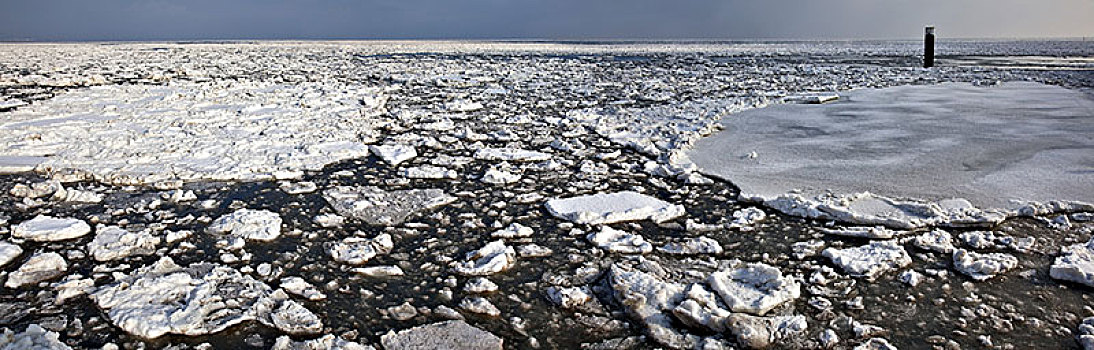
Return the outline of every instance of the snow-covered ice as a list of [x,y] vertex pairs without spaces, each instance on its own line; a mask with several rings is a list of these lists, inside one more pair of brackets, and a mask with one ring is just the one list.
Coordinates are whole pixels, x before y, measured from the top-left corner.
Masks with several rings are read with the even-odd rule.
[[877,241],[862,246],[842,249],[834,248],[827,248],[821,254],[828,258],[847,273],[856,276],[860,276],[873,279],[886,272],[906,266],[912,263],[911,258],[901,245],[892,241]]
[[495,274],[506,270],[512,267],[516,261],[516,251],[511,247],[507,246],[503,240],[497,240],[489,243],[479,249],[468,252],[463,261],[457,263],[454,268],[454,271],[460,274],[468,276],[483,276]]
[[477,150],[474,154],[474,158],[482,160],[503,161],[523,162],[544,161],[551,159],[551,155],[546,153],[521,149],[511,148],[485,148]]
[[0,241],[0,269],[6,265],[11,262],[18,257],[23,253],[23,249],[19,245],[15,244],[5,241]]
[[154,253],[161,239],[149,230],[143,230],[136,232],[132,232],[117,226],[100,226],[96,227],[96,236],[88,245],[88,252],[98,261],[108,261],[121,259],[135,255],[148,255]]
[[206,228],[210,233],[219,234],[225,234],[250,240],[259,241],[270,241],[278,238],[281,234],[282,218],[277,213],[266,210],[240,209],[229,214],[219,217]]
[[293,176],[304,170],[316,170],[329,163],[368,156],[368,149],[360,137],[372,135],[375,121],[369,117],[385,112],[386,97],[376,88],[328,83],[277,84],[246,82],[174,83],[166,85],[108,85],[73,91],[11,112],[0,128],[0,157],[41,157],[36,170],[79,169],[104,182],[120,184],[150,184],[165,180],[228,179],[247,180]]
[[712,289],[719,294],[731,311],[763,315],[772,309],[784,303],[794,300],[801,295],[800,284],[787,276],[783,276],[778,268],[761,263],[752,263],[747,266],[719,271],[711,274],[708,281]]
[[392,166],[395,166],[401,163],[417,157],[416,149],[412,146],[395,144],[396,145],[372,145],[368,147],[370,151],[380,157],[383,161]]
[[453,320],[419,326],[397,332],[391,331],[381,337],[381,344],[385,350],[418,350],[441,349],[492,350],[501,350],[503,345],[502,339],[488,332],[473,326],[461,320]]
[[39,215],[32,219],[13,226],[11,232],[13,237],[26,239],[34,241],[59,241],[71,239],[83,236],[91,232],[91,226],[82,220],[73,218],[57,218],[44,215]]
[[350,237],[334,244],[329,248],[329,253],[334,260],[338,262],[353,265],[360,265],[364,264],[377,255],[388,253],[394,246],[392,238],[390,234],[384,233],[370,239],[359,237]]
[[958,249],[953,252],[953,264],[955,269],[971,277],[976,280],[986,280],[991,278],[998,274],[1014,268],[1018,266],[1018,259],[1011,255],[1003,253],[978,253],[962,249]]
[[61,255],[53,252],[37,253],[33,255],[15,271],[9,274],[4,286],[8,288],[19,288],[55,278],[64,274],[68,268],[69,265]]
[[[851,91],[837,102],[820,105],[782,105],[738,113],[722,121],[727,130],[697,142],[689,157],[706,172],[729,180],[741,188],[741,198],[763,202],[785,213],[864,224],[909,228],[934,225],[996,224],[1007,216],[1016,216],[1033,202],[1063,201],[1071,210],[1089,208],[1094,202],[1093,174],[1083,165],[1092,162],[1094,139],[1082,136],[1092,134],[1089,109],[1094,108],[1094,97],[1075,90],[1029,82],[1011,82],[984,87],[961,83]],[[735,156],[727,150],[752,149],[764,156],[756,158]],[[840,200],[825,200],[824,192],[833,191]],[[890,198],[916,198],[911,201],[897,201]],[[897,182],[890,174],[902,174]],[[950,200],[955,197],[964,198],[966,202]]]
[[640,235],[614,229],[604,225],[599,231],[588,234],[586,238],[592,243],[598,247],[612,253],[629,254],[646,254],[652,252],[653,246]]
[[68,350],[72,348],[59,339],[60,335],[56,332],[46,330],[37,324],[32,324],[28,326],[24,332],[17,333],[3,327],[3,331],[0,335],[0,350]]
[[457,199],[448,195],[440,189],[418,189],[386,191],[376,187],[360,187],[340,186],[323,191],[323,195],[327,202],[341,215],[361,220],[370,225],[393,225],[400,224],[412,215],[448,204]]
[[1061,248],[1061,255],[1056,258],[1050,269],[1050,274],[1052,278],[1084,284],[1088,286],[1094,287],[1094,239],[1084,244],[1077,244]]
[[546,205],[549,212],[557,217],[581,224],[605,224],[618,222],[650,219],[656,222],[666,221],[684,215],[684,207],[666,202],[650,196],[634,192],[625,191],[623,192],[598,194],[547,200]]

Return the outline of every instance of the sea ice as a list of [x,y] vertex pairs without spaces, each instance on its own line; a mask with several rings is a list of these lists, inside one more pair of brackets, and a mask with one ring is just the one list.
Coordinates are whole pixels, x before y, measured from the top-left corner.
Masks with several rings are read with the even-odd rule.
[[745,314],[733,314],[726,319],[727,327],[734,336],[738,344],[750,349],[765,349],[784,340],[804,332],[808,328],[805,316],[798,315],[790,316],[784,316],[762,317]]
[[11,232],[12,237],[27,239],[33,241],[46,242],[66,240],[83,236],[91,232],[91,228],[87,223],[82,220],[71,218],[56,218],[44,215],[39,215],[32,219],[21,223],[12,227]]
[[267,285],[231,268],[209,263],[198,263],[185,267],[177,266],[171,258],[165,256],[155,263],[135,270],[127,275],[118,275],[115,283],[100,288],[89,296],[115,325],[129,333],[142,338],[156,338],[166,334],[199,335],[215,333],[245,321],[255,320],[293,334],[315,334],[322,326],[318,317],[288,297],[282,290],[274,290]]
[[1056,258],[1050,269],[1050,276],[1056,279],[1075,282],[1094,287],[1094,238],[1089,243],[1072,245],[1061,249],[1061,255]]
[[698,337],[683,333],[674,326],[674,319],[667,313],[685,300],[685,285],[678,283],[665,282],[651,274],[637,269],[627,268],[617,264],[613,264],[608,273],[609,284],[614,292],[614,297],[623,305],[630,316],[645,326],[647,335],[655,341],[667,347],[675,349],[692,349],[698,342]]
[[998,274],[1017,267],[1018,263],[1018,259],[1011,255],[1002,253],[988,253],[984,254],[968,251],[964,249],[958,249],[953,252],[953,264],[955,269],[979,281],[987,280]]
[[270,350],[375,350],[373,347],[342,339],[329,334],[319,338],[297,342],[292,340],[290,336],[279,336]]
[[588,234],[586,238],[595,245],[609,252],[624,254],[647,254],[653,251],[653,247],[641,235],[629,233],[606,226],[603,226],[600,231]]
[[0,269],[18,257],[23,253],[23,249],[18,245],[5,241],[0,241]]
[[350,237],[332,245],[329,252],[333,260],[342,263],[353,265],[359,265],[364,264],[377,255],[389,253],[394,246],[391,234],[383,233],[371,239],[367,239],[360,237]]
[[820,230],[827,234],[848,237],[854,237],[874,239],[890,239],[900,232],[898,231],[891,230],[882,226],[876,226],[872,227],[848,227],[832,229],[824,228]]
[[522,175],[508,172],[508,171],[492,168],[484,173],[481,179],[484,183],[493,184],[511,184],[520,181]]
[[592,300],[591,291],[586,287],[548,287],[546,291],[548,299],[555,304],[565,309],[574,309],[591,301]]
[[[929,86],[915,85],[847,92],[848,98],[821,105],[781,105],[742,112],[721,120],[726,129],[718,134],[698,141],[688,155],[707,174],[730,180],[741,189],[741,199],[760,202],[788,214],[868,225],[881,225],[905,229],[929,226],[993,225],[1010,216],[1029,215],[1022,211],[1040,211],[1040,202],[1062,201],[1058,209],[1081,210],[1094,206],[1093,174],[1086,167],[1094,157],[1092,133],[1089,110],[1094,107],[1094,97],[1076,90],[1030,82],[1009,82],[993,86],[976,86],[966,83],[947,83]],[[756,158],[741,157],[728,150],[752,150],[764,156]],[[897,182],[892,174],[902,174]]]
[[33,255],[15,271],[9,274],[4,286],[8,288],[20,288],[24,286],[35,284],[61,276],[68,269],[68,265],[61,255],[53,252],[46,253],[37,253]]
[[397,332],[391,331],[381,337],[381,344],[385,350],[421,350],[440,349],[483,350],[501,350],[503,346],[503,340],[493,334],[472,326],[461,320],[453,320],[419,326]]
[[673,204],[639,193],[627,191],[618,193],[588,195],[561,199],[551,199],[546,202],[547,209],[554,216],[580,224],[605,224],[618,222],[650,219],[656,222],[666,221],[684,215],[685,211],[683,206]]
[[360,187],[340,186],[323,191],[323,195],[327,202],[341,215],[355,218],[370,225],[383,226],[400,224],[413,214],[432,209],[454,202],[456,198],[448,195],[440,189],[418,189],[385,191],[376,187]]
[[657,249],[664,253],[678,255],[716,254],[721,254],[724,250],[717,241],[707,237],[699,237],[695,238],[688,238],[680,242],[671,242]]
[[515,222],[512,223],[504,229],[493,232],[491,236],[495,238],[506,238],[506,239],[531,237],[534,233],[533,229]]
[[919,248],[947,254],[951,253],[955,248],[953,244],[952,236],[949,232],[939,229],[935,229],[912,238],[911,241],[913,245]]
[[501,311],[486,298],[476,296],[474,297],[467,297],[461,300],[458,306],[461,309],[475,314],[492,317],[500,317]]
[[0,335],[0,350],[69,350],[72,348],[58,339],[60,335],[56,332],[46,330],[37,324],[32,324],[27,327],[25,331],[20,333],[16,333],[6,328],[2,328],[3,332]]
[[289,293],[303,297],[308,300],[317,301],[326,299],[326,295],[320,291],[313,285],[304,280],[303,278],[295,276],[291,276],[289,277],[285,277],[280,280],[280,287]]
[[375,145],[369,146],[369,150],[381,158],[385,162],[392,166],[395,166],[401,163],[414,158],[418,155],[415,148],[412,146],[395,144],[397,145]]
[[800,296],[800,284],[789,277],[783,275],[778,268],[761,263],[752,263],[744,267],[735,268],[719,271],[711,274],[707,281],[713,290],[718,293],[731,311],[762,315],[774,308],[786,302],[794,300]]
[[101,226],[96,227],[96,236],[88,245],[88,251],[98,262],[121,259],[135,255],[148,255],[154,253],[161,240],[158,236],[153,235],[150,230],[146,229],[138,232],[132,232],[117,226]]
[[454,268],[454,271],[462,275],[471,276],[484,276],[493,274],[504,271],[512,267],[516,261],[516,251],[511,247],[506,246],[504,240],[497,240],[487,244],[481,248],[467,253],[465,261],[457,263]]
[[240,209],[232,213],[220,217],[213,221],[207,228],[210,233],[219,234],[228,234],[234,237],[239,237],[247,240],[264,241],[270,241],[279,237],[281,233],[282,218],[276,213],[264,210]]
[[458,177],[458,173],[454,170],[438,166],[428,165],[422,165],[424,166],[409,167],[405,168],[400,172],[403,177],[414,179],[455,179]]
[[877,241],[862,246],[842,249],[828,248],[823,251],[822,255],[830,259],[835,264],[839,266],[848,274],[874,279],[887,271],[903,267],[912,263],[911,258],[900,244],[892,241]]
[[504,161],[521,161],[525,162],[544,161],[551,159],[551,155],[546,153],[513,148],[485,148],[477,150],[474,154],[474,158],[481,160]]
[[369,155],[366,143],[372,142],[377,116],[385,112],[386,99],[380,89],[326,82],[308,82],[285,84],[234,81],[230,82],[176,82],[165,85],[135,84],[100,86],[74,90],[8,113],[0,130],[0,165],[13,157],[37,161],[37,171],[46,172],[64,169],[81,169],[102,182],[127,185],[150,184],[165,180],[252,180],[299,176],[303,170],[317,170],[330,163]]

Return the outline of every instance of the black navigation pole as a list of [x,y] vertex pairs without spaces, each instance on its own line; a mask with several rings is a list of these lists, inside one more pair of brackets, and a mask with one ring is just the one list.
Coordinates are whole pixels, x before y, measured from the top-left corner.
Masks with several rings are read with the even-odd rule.
[[928,26],[925,28],[924,47],[924,56],[923,67],[929,68],[934,66],[934,43],[935,39],[934,30],[935,28],[932,26]]

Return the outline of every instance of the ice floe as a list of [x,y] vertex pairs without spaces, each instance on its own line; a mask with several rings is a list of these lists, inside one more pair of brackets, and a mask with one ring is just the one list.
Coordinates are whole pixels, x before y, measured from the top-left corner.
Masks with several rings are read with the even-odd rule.
[[516,261],[516,251],[511,247],[507,246],[503,240],[497,240],[487,244],[481,248],[467,253],[464,261],[457,263],[454,267],[454,271],[460,274],[470,276],[483,276],[490,275],[504,271],[512,267]]
[[323,191],[323,195],[327,202],[341,215],[361,220],[370,225],[394,225],[402,223],[410,216],[423,211],[430,210],[454,202],[456,198],[448,195],[440,189],[417,189],[386,191],[376,187],[360,187],[340,186]]
[[270,350],[376,350],[371,346],[364,345],[337,337],[328,334],[315,339],[300,341],[293,341],[291,337],[287,336],[281,336],[276,339]]
[[514,222],[505,228],[491,233],[491,236],[495,238],[504,238],[508,239],[515,238],[523,238],[530,237],[534,234],[534,230],[531,228]]
[[862,246],[842,249],[828,248],[823,251],[822,255],[830,259],[835,265],[839,266],[848,274],[865,277],[869,279],[873,279],[888,271],[900,268],[911,264],[911,258],[901,245],[892,241],[877,241]]
[[504,161],[524,162],[545,161],[551,159],[551,155],[546,153],[521,149],[511,148],[485,148],[477,150],[474,154],[474,158],[481,160]]
[[761,263],[751,263],[746,266],[719,271],[711,274],[707,281],[713,290],[718,293],[731,311],[762,315],[774,308],[786,302],[794,300],[800,296],[800,284],[789,277],[783,276],[778,268]]
[[613,253],[628,254],[647,254],[653,251],[652,245],[648,242],[639,234],[634,234],[612,228],[604,225],[599,231],[588,234],[586,238],[592,243],[600,248]]
[[694,238],[687,238],[680,242],[672,242],[657,248],[660,252],[669,254],[680,255],[716,254],[721,254],[723,250],[722,246],[717,241],[707,237],[698,237]]
[[9,274],[4,286],[8,288],[20,288],[24,286],[32,285],[61,276],[67,271],[68,265],[64,258],[59,254],[52,252],[34,254],[15,271]]
[[71,218],[57,218],[44,215],[39,215],[32,219],[13,226],[11,230],[12,237],[27,239],[33,241],[47,242],[52,241],[61,241],[81,237],[91,232],[91,226],[82,220]]
[[955,248],[953,244],[952,236],[949,232],[939,229],[935,229],[921,234],[912,238],[911,241],[913,245],[919,248],[947,254],[952,253]]
[[591,291],[585,287],[557,287],[553,286],[547,288],[546,293],[549,300],[559,306],[566,309],[574,309],[591,301],[592,299]]
[[175,264],[171,258],[165,256],[155,263],[118,277],[116,282],[102,287],[91,294],[91,299],[106,313],[113,324],[133,335],[144,338],[156,338],[166,334],[199,335],[215,333],[242,322],[255,320],[292,334],[314,334],[321,330],[322,324],[318,317],[288,297],[282,290],[274,290],[264,283],[242,274],[237,270],[214,264],[200,263],[184,267]]
[[402,176],[414,179],[455,179],[458,177],[458,173],[454,170],[443,167],[430,165],[425,165],[421,166],[411,167],[404,168],[401,172]]
[[411,159],[415,158],[418,154],[413,146],[403,145],[373,145],[369,146],[369,150],[381,158],[385,162],[392,166],[394,166]]
[[59,340],[60,335],[56,332],[46,330],[37,324],[30,324],[24,332],[17,333],[7,328],[3,328],[0,334],[0,349],[5,350],[67,350],[72,349],[68,345]]
[[13,261],[23,253],[23,249],[19,245],[15,244],[5,241],[0,241],[0,268],[4,267],[4,266]]
[[121,259],[135,255],[148,255],[154,253],[161,239],[147,229],[136,232],[132,232],[117,226],[101,226],[96,227],[96,234],[94,238],[88,245],[88,251],[96,261],[108,261]]
[[1014,268],[1018,266],[1018,259],[1011,255],[1003,253],[979,253],[973,252],[963,249],[958,249],[953,252],[953,264],[955,269],[979,281],[986,280],[991,278],[998,274]]
[[391,331],[381,337],[381,344],[385,350],[418,350],[441,349],[490,350],[501,350],[503,346],[503,340],[495,335],[475,327],[461,320],[453,320],[419,326],[397,332]]
[[734,336],[738,344],[746,348],[755,349],[765,349],[806,331],[807,325],[805,316],[798,315],[790,316],[784,316],[762,317],[745,314],[734,314],[727,317],[727,327]]
[[371,239],[359,237],[350,237],[334,244],[330,247],[329,252],[333,260],[341,263],[353,265],[360,265],[364,264],[377,255],[388,253],[394,246],[391,234],[383,233]]
[[276,239],[281,235],[282,218],[276,213],[265,210],[240,209],[229,214],[220,217],[213,221],[207,228],[210,233],[219,234],[224,234],[249,240],[258,241],[268,241]]
[[1052,278],[1084,284],[1094,288],[1094,238],[1091,241],[1084,244],[1077,244],[1061,248],[1061,255],[1056,258],[1050,269],[1050,275]]
[[326,295],[320,291],[313,285],[305,281],[303,278],[295,276],[291,276],[289,277],[285,277],[280,280],[280,287],[290,294],[297,295],[309,300],[317,301],[326,299]]
[[656,222],[666,221],[684,215],[684,206],[676,205],[639,193],[628,191],[614,193],[598,194],[548,200],[545,205],[549,212],[557,217],[581,224],[605,224],[626,221],[642,220],[649,219]]

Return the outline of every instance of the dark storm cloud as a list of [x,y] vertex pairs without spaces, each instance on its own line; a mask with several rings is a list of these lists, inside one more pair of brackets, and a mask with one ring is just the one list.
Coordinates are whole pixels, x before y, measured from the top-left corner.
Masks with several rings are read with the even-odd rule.
[[367,38],[624,38],[647,39],[670,38],[914,38],[925,24],[937,24],[941,35],[952,37],[1094,37],[1094,0],[660,0],[384,0],[252,0],[230,1],[208,0],[179,1],[157,0],[48,0],[28,1],[0,0],[0,39],[75,40]]

